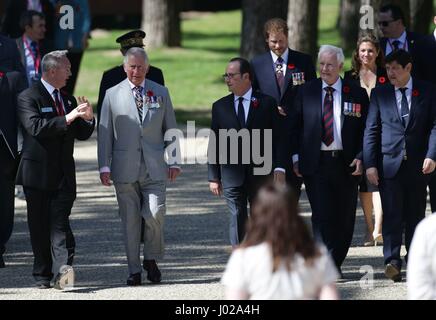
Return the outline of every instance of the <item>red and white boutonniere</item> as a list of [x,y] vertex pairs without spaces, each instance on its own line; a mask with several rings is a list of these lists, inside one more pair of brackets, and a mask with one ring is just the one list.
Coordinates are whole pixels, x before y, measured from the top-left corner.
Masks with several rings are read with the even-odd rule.
[[343,92],[345,93],[349,93],[350,91],[350,87],[348,86],[343,86]]
[[291,63],[290,64],[289,63],[287,67],[289,67],[287,68],[291,70],[295,69],[295,65]]
[[259,105],[259,101],[256,97],[252,97],[251,100],[251,104],[253,108],[257,108]]
[[414,97],[418,97],[419,95],[419,91],[415,89],[415,90],[412,91],[412,96]]
[[154,95],[153,91],[151,90],[147,90],[146,92],[146,96],[149,97],[153,97]]
[[386,78],[382,76],[378,78],[378,82],[381,84],[387,83],[386,82]]

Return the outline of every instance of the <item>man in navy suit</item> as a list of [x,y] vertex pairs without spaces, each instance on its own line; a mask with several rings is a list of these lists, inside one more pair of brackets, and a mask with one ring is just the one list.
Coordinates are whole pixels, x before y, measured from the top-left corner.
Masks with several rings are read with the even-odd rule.
[[423,36],[406,30],[404,14],[399,6],[390,4],[381,7],[378,17],[378,23],[383,36],[380,40],[380,44],[384,54],[386,56],[393,51],[401,49],[413,53],[415,44]]
[[[276,101],[280,113],[284,118],[286,126],[290,124],[288,118],[289,110],[293,104],[298,87],[306,82],[316,78],[316,72],[313,64],[312,59],[309,55],[296,51],[290,49],[288,45],[288,27],[285,20],[278,18],[273,18],[266,22],[264,28],[264,36],[270,50],[265,53],[255,57],[251,62],[254,76],[253,83],[253,88],[273,97]],[[302,182],[301,178],[296,177],[292,169],[292,163],[290,158],[286,166],[286,171],[287,181],[292,187],[299,197]]]
[[320,48],[318,57],[320,74],[321,78],[311,81],[300,88],[296,101],[294,110],[291,115],[295,140],[293,151],[294,170],[297,175],[303,177],[312,211],[312,227],[315,238],[325,244],[331,255],[339,272],[341,272],[341,266],[347,254],[353,236],[357,199],[357,186],[363,171],[362,160],[362,146],[365,121],[368,104],[368,99],[366,91],[352,82],[341,79],[339,75],[343,67],[344,57],[342,49],[329,45],[325,45]]
[[[273,98],[258,92],[254,92],[251,85],[252,73],[249,62],[244,59],[240,58],[233,58],[228,64],[224,78],[231,94],[220,99],[213,104],[211,129],[215,139],[209,138],[209,154],[208,177],[210,190],[215,196],[223,193],[231,213],[230,230],[230,241],[232,246],[238,245],[243,239],[245,232],[245,224],[248,216],[247,207],[247,200],[251,201],[255,194],[257,188],[270,173],[274,166],[274,179],[279,183],[285,183],[284,167],[286,160],[286,150],[282,145],[285,137],[281,132],[282,126],[277,106]],[[222,145],[225,138],[219,134],[224,130],[229,133],[230,138],[235,137],[237,142],[236,147],[230,143],[226,153]],[[265,161],[261,163],[257,160],[255,148],[258,148]],[[248,137],[250,141],[237,138],[239,134]],[[255,130],[259,132],[260,141],[256,140]],[[252,150],[245,150],[248,144],[252,145]],[[245,157],[249,161],[244,161]]]
[[[419,79],[431,82],[431,83],[436,84],[436,28],[431,35],[428,35],[416,43],[416,46],[414,58],[414,62],[415,76]],[[436,213],[436,175],[433,174],[429,184],[431,211]],[[434,18],[434,23],[436,26],[436,15]]]
[[424,218],[426,205],[426,188],[431,174],[435,170],[436,150],[436,90],[432,84],[411,77],[412,62],[411,55],[403,50],[398,50],[387,56],[385,62],[390,84],[373,89],[371,98],[364,139],[364,162],[368,179],[372,183],[379,186],[383,210],[383,227],[385,275],[394,281],[401,281],[401,263],[400,251],[402,243],[403,228],[405,228],[405,244],[408,252],[416,225]]

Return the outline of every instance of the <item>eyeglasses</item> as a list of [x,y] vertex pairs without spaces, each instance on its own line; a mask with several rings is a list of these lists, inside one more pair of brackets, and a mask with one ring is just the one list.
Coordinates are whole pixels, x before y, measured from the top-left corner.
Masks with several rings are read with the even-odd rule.
[[387,21],[379,21],[378,24],[380,26],[386,27],[392,22],[397,21],[395,20],[391,20]]
[[233,79],[235,75],[240,74],[242,73],[227,73],[222,75],[223,79]]

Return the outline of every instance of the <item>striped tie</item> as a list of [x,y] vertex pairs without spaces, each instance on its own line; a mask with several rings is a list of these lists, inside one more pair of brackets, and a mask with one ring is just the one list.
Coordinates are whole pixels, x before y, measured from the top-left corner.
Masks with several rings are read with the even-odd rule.
[[322,142],[327,146],[331,145],[334,140],[333,129],[333,92],[335,89],[331,87],[326,87],[323,89],[327,92],[326,93],[324,100],[323,119]]
[[142,92],[143,88],[141,86],[137,86],[133,88],[134,92],[135,102],[136,104],[140,121],[142,124],[143,114],[143,99]]

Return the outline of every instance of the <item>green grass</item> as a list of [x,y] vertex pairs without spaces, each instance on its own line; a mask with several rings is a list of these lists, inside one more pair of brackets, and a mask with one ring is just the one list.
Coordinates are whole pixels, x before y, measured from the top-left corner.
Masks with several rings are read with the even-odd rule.
[[[210,120],[210,109],[213,102],[228,93],[226,86],[221,78],[229,59],[239,54],[241,21],[242,17],[240,11],[233,11],[199,15],[194,18],[182,20],[182,48],[170,49],[166,48],[147,50],[151,64],[163,69],[166,85],[169,89],[176,112],[176,116],[179,123],[184,123],[188,120],[196,120],[198,125],[208,125]],[[126,32],[125,30],[112,30],[110,31],[96,33],[90,42],[90,46],[84,55],[75,95],[86,95],[95,106],[97,100],[99,85],[103,71],[121,63],[122,58],[115,40],[118,36]],[[335,27],[338,11],[339,0],[321,0],[319,27],[319,44],[328,44],[339,45],[340,41],[337,29]],[[346,68],[349,68],[349,57],[346,62]]]

